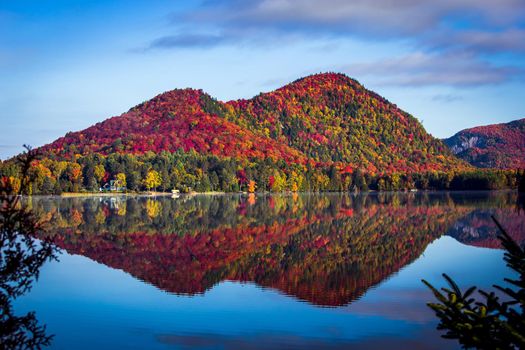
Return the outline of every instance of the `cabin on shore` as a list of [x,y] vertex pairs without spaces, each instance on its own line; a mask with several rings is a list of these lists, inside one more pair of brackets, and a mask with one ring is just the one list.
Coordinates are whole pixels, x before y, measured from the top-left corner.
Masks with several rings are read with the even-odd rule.
[[114,192],[125,191],[125,187],[121,186],[119,181],[117,180],[110,180],[109,182],[104,184],[99,190],[101,192]]

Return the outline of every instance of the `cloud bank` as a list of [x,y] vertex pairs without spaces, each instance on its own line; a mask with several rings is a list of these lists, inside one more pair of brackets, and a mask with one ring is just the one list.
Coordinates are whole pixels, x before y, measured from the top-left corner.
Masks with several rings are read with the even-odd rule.
[[258,0],[209,0],[188,11],[170,14],[173,32],[152,40],[147,46],[147,50],[168,49],[209,49],[222,46],[235,46],[266,45],[278,49],[282,44],[323,39],[337,40],[354,39],[376,43],[393,42],[410,48],[413,53],[372,62],[353,63],[343,68],[349,74],[361,76],[376,76],[379,83],[387,85],[410,86],[446,85],[458,87],[469,87],[487,84],[497,84],[523,78],[525,69],[518,63],[499,62],[498,56],[505,55],[520,58],[525,55],[525,0],[443,0],[439,1],[419,0]]

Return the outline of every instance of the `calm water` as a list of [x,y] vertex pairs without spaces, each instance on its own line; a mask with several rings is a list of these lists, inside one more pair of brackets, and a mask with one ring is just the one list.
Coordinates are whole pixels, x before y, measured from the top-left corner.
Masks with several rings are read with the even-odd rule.
[[525,240],[525,216],[516,210],[516,193],[497,193],[356,195],[239,195],[148,198],[144,197],[86,198],[33,198],[29,204],[36,214],[47,221],[47,233],[61,249],[58,262],[47,262],[30,292],[14,301],[16,313],[35,311],[39,323],[47,326],[47,334],[54,334],[51,349],[265,349],[271,348],[332,349],[346,348],[367,349],[456,349],[455,341],[441,340],[433,313],[424,305],[433,298],[420,281],[423,277],[436,285],[444,285],[440,273],[447,272],[464,286],[475,284],[486,289],[510,273],[504,265],[490,214],[495,215],[521,243]]

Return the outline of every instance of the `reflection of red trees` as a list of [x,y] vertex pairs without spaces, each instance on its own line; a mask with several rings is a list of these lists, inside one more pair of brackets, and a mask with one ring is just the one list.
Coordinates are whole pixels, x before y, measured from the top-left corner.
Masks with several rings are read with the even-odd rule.
[[[491,217],[485,213],[479,213],[473,212],[464,219],[455,224],[455,228],[450,234],[455,238],[463,243],[475,246],[489,248],[500,248],[500,241],[497,237],[499,231],[495,225]],[[525,242],[525,217],[523,213],[511,212],[507,209],[496,209],[492,213],[500,222],[509,234],[512,237],[518,242]]]
[[284,224],[252,227],[245,225],[239,226],[234,229],[228,228],[180,235],[176,234],[124,233],[110,237],[103,235],[82,234],[72,237],[73,231],[67,230],[54,237],[56,245],[72,253],[84,255],[111,267],[121,269],[139,278],[160,288],[174,293],[189,294],[201,293],[225,277],[212,278],[211,273],[220,270],[226,266],[233,265],[247,255],[266,249],[271,244],[285,244],[289,235],[293,235],[305,227],[307,220],[303,219],[291,220]]
[[284,221],[265,224],[241,223],[233,227],[226,226],[204,231],[147,233],[143,232],[121,232],[110,234],[84,231],[79,234],[76,228],[67,228],[55,230],[55,242],[70,253],[81,254],[113,268],[121,269],[168,292],[188,294],[201,293],[223,280],[252,281],[259,285],[273,288],[318,305],[333,306],[346,304],[359,297],[370,287],[380,282],[418,257],[429,243],[446,231],[457,218],[465,214],[463,210],[447,207],[397,207],[373,205],[347,216],[350,209],[342,207],[336,216],[326,214],[306,215]]

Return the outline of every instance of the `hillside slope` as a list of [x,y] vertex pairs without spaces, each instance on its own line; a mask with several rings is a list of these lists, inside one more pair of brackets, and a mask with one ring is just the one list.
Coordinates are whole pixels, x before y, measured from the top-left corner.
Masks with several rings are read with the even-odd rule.
[[42,148],[47,152],[62,156],[77,154],[85,155],[94,152],[103,154],[120,153],[142,154],[148,151],[158,152],[163,151],[174,152],[181,148],[186,152],[193,149],[198,153],[216,155],[222,157],[247,158],[272,158],[301,163],[306,161],[304,155],[300,152],[266,137],[259,136],[215,114],[206,112],[204,106],[211,110],[213,104],[218,103],[199,90],[187,89],[181,90],[177,89],[159,95],[133,108],[120,116],[111,118],[81,131],[70,133]]
[[273,92],[261,94],[251,99],[226,102],[217,101],[199,90],[187,89],[169,91],[135,107],[120,116],[108,119],[82,131],[70,133],[41,149],[55,158],[70,158],[76,155],[123,153],[143,154],[149,151],[157,153],[163,151],[174,152],[181,149],[187,152],[194,149],[197,153],[255,161],[268,158],[296,164],[310,163],[319,166],[335,164],[340,168],[361,169],[370,173],[415,172],[467,168],[466,164],[455,157],[441,141],[428,134],[416,119],[378,95],[366,89],[356,81],[342,74],[326,73],[302,78]]
[[482,126],[463,130],[444,141],[457,156],[467,161],[475,166],[485,168],[495,168],[508,169],[525,168],[525,118],[507,123]]
[[324,163],[331,162],[341,162],[361,168],[371,173],[382,172],[413,172],[431,170],[440,170],[463,167],[463,163],[456,160],[442,142],[428,134],[418,120],[377,94],[366,89],[356,81],[342,74],[328,73],[309,76],[298,80],[275,91],[261,94],[251,99],[228,102],[234,108],[240,124],[269,136],[302,152],[307,156]]

